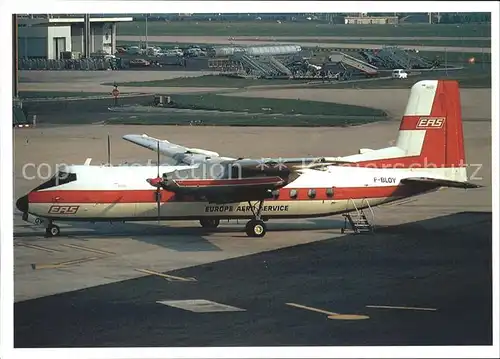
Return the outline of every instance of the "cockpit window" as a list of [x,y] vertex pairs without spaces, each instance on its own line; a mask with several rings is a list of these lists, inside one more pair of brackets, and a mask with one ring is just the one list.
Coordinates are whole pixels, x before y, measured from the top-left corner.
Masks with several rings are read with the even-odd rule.
[[76,174],[72,173],[60,172],[58,172],[57,177],[58,185],[60,185],[71,182],[76,181]]
[[42,184],[34,189],[33,191],[35,191],[45,189],[52,187],[62,185],[71,182],[76,181],[77,177],[76,178],[76,174],[59,171],[59,172],[47,181]]

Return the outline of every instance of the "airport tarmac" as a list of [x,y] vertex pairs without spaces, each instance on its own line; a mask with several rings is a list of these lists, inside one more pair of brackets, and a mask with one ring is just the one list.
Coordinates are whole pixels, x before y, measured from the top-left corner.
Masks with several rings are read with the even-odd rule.
[[182,93],[205,92],[231,90],[226,88],[200,87],[165,87],[133,86],[119,87],[123,82],[166,80],[187,77],[197,77],[217,73],[209,71],[150,71],[138,70],[116,71],[93,71],[89,72],[79,71],[43,71],[31,70],[29,71],[20,71],[19,91],[46,91],[67,92],[110,93],[113,88],[111,85],[102,85],[108,83],[117,83],[121,92],[124,93],[163,93],[167,94]]
[[[203,232],[197,222],[86,224],[62,226],[61,238],[43,238],[43,230],[23,223],[16,209],[14,218],[15,304],[15,347],[91,346],[301,345],[484,344],[491,343],[491,120],[464,117],[464,130],[467,160],[472,181],[487,186],[476,190],[445,190],[420,197],[414,202],[375,209],[376,234],[366,236],[341,235],[342,217],[293,221],[270,221],[268,234],[263,239],[250,239],[243,232],[243,223],[224,223],[213,233]],[[96,163],[106,161],[106,135],[112,137],[111,156],[113,163],[155,160],[155,154],[120,139],[126,133],[145,133],[176,142],[234,156],[265,156],[342,155],[356,152],[360,148],[382,148],[395,139],[400,121],[386,122],[347,128],[262,128],[75,125],[14,130],[15,197],[22,195],[41,181],[23,179],[34,174],[31,168],[23,177],[23,166],[31,161],[37,169],[45,162],[52,171],[58,163],[82,164],[88,156]],[[379,104],[383,110],[395,101],[380,91]],[[481,100],[465,99],[480,112]],[[360,315],[370,317],[338,316],[334,313]]]
[[26,71],[22,70],[18,72],[20,84],[49,83],[58,83],[77,84],[96,83],[96,81],[103,83],[111,83],[115,81],[123,82],[138,81],[146,81],[165,80],[186,77],[196,77],[214,74],[218,74],[218,72],[208,71],[159,71],[137,70],[118,71],[120,77],[117,80],[117,71],[75,71],[67,70],[55,71],[33,70]]
[[[331,229],[324,229],[321,234],[327,239],[319,241],[316,233],[296,232],[290,224],[282,233],[275,232],[260,242],[273,243],[280,237],[292,244],[296,237],[315,239],[312,243],[162,273],[174,256],[164,256],[164,263],[148,274],[146,267],[144,277],[17,303],[15,309],[15,348],[42,347],[248,346],[369,345],[492,345],[491,238],[491,213],[465,212],[423,222],[380,229],[376,234],[365,236],[334,236]],[[257,242],[248,243],[246,238],[235,238],[234,234],[219,239],[218,243],[231,242],[241,247],[259,247]],[[107,275],[124,262],[116,261],[114,268],[104,263],[93,265],[95,274]],[[107,249],[118,251],[130,244],[125,243]],[[148,254],[157,263],[162,255]],[[46,277],[51,269],[43,269]],[[73,277],[86,280],[81,274]],[[166,239],[162,235],[157,243]]]

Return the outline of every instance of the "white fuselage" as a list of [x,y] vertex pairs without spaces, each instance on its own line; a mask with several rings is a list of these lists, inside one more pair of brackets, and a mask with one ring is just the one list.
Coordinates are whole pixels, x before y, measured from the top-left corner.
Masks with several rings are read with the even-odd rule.
[[[145,220],[158,218],[157,204],[155,195],[156,189],[145,180],[156,176],[156,167],[151,166],[114,168],[87,166],[74,166],[71,173],[76,174],[76,181],[31,192],[29,196],[29,213],[37,216],[60,220],[88,220],[92,221],[107,220]],[[306,170],[296,179],[279,190],[278,197],[264,201],[262,215],[266,218],[282,218],[326,216],[378,205],[427,192],[430,188],[417,188],[407,185],[400,185],[401,179],[415,174],[415,170],[399,169],[381,169],[331,166],[324,170]],[[201,201],[161,189],[160,219],[199,219],[204,217],[229,218],[252,218],[252,212],[247,202],[223,204],[219,205]],[[418,172],[423,174],[425,169]]]

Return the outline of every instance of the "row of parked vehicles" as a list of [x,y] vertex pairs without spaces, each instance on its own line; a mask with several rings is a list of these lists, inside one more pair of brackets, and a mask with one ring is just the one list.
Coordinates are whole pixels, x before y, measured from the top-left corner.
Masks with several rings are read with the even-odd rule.
[[167,56],[189,57],[193,57],[206,56],[207,54],[206,49],[201,48],[198,46],[192,46],[186,49],[182,49],[177,46],[167,49],[163,49],[158,46],[148,46],[146,49],[142,46],[138,46],[134,45],[134,46],[121,47],[117,47],[117,54],[126,55],[141,55],[158,57]]

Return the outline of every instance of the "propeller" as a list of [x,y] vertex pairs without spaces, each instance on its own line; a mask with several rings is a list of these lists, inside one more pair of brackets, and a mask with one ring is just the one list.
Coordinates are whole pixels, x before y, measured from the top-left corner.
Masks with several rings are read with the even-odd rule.
[[110,154],[110,136],[108,133],[107,140],[107,166],[110,166],[111,165]]
[[150,178],[146,180],[149,184],[155,187],[156,187],[155,196],[155,198],[157,206],[157,215],[158,225],[160,222],[160,214],[161,198],[161,194],[163,178],[160,177],[160,143],[161,142],[157,141],[157,174],[156,178]]
[[157,186],[156,192],[157,210],[157,214],[158,224],[160,224],[160,208],[161,202],[160,204],[161,199],[160,172],[160,144],[158,140],[157,142],[157,171],[156,182],[157,180],[156,188]]

